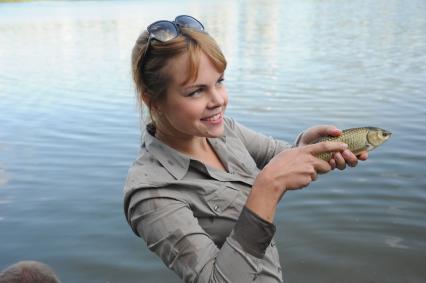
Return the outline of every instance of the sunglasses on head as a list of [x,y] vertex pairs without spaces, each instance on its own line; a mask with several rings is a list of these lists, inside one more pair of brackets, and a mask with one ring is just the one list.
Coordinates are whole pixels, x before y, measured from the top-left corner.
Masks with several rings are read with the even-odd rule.
[[181,34],[181,28],[188,28],[193,29],[199,31],[204,31],[204,26],[198,20],[193,17],[186,15],[181,15],[176,17],[174,21],[161,20],[153,23],[147,27],[149,35],[147,46],[141,59],[141,70],[143,70],[143,64],[148,53],[151,43],[152,39],[154,39],[164,43],[176,38]]

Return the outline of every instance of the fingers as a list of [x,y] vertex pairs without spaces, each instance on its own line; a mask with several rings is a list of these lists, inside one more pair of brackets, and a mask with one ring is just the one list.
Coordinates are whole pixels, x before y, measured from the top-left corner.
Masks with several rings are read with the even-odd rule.
[[358,158],[349,150],[344,150],[342,153],[338,152],[333,155],[333,159],[335,160],[336,166],[339,170],[343,170],[345,169],[347,165],[351,167],[355,167],[356,166],[358,162]]
[[332,137],[338,136],[343,132],[337,128],[333,125],[321,125],[313,128],[311,129],[315,129],[315,133],[316,137],[314,138],[318,138],[326,136],[334,136]]
[[323,174],[328,172],[333,169],[333,165],[332,161],[331,163],[322,159],[318,158],[315,156],[310,155],[311,164],[316,173],[321,174]]
[[361,153],[356,156],[350,151],[346,150],[341,153],[338,152],[334,153],[332,158],[329,162],[329,163],[332,168],[332,169],[337,168],[340,170],[344,170],[345,169],[347,165],[351,167],[356,167],[358,163],[358,159],[364,161],[368,159],[368,152],[366,151]]
[[334,158],[334,157],[330,159],[329,163],[331,167],[331,170],[334,170],[336,167],[336,160]]
[[322,153],[333,152],[342,152],[348,148],[348,145],[344,143],[340,142],[332,142],[328,141],[326,142],[322,142],[310,145],[309,145],[303,148],[313,155],[317,155]]
[[323,160],[319,159],[317,159],[317,163],[314,164],[314,166],[316,173],[323,174],[329,172],[331,169],[332,171],[332,166],[327,162]]
[[334,158],[336,163],[336,168],[338,168],[340,170],[344,170],[346,167],[346,162],[341,153],[340,154],[339,152],[334,154]]
[[342,155],[347,164],[351,167],[355,167],[356,166],[358,162],[358,158],[349,150],[346,150],[342,152]]
[[301,137],[300,142],[300,144],[305,145],[313,143],[322,137],[331,136],[336,137],[342,134],[342,131],[338,129],[333,125],[320,125],[318,126],[312,127],[306,130]]
[[327,162],[321,159],[320,159],[313,157],[312,156],[312,161],[310,169],[307,169],[309,170],[304,173],[308,173],[306,174],[310,175],[310,182],[315,181],[318,179],[318,174],[323,174],[329,172],[331,169],[332,171],[332,166]]
[[318,177],[318,176],[317,172],[313,171],[315,172],[311,173],[311,181],[316,181]]
[[342,134],[342,130],[339,129],[333,125],[327,125],[325,129],[325,131],[323,135],[321,136],[331,136],[336,137],[341,135]]
[[357,159],[364,161],[368,159],[368,152],[366,151],[361,153],[357,156],[359,158]]

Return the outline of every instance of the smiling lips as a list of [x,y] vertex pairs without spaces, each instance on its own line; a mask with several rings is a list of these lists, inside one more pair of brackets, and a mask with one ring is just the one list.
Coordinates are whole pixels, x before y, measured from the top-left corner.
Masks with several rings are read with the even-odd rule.
[[222,117],[223,117],[222,113],[220,113],[222,112],[218,113],[214,115],[204,118],[200,119],[203,121],[212,122],[220,122]]

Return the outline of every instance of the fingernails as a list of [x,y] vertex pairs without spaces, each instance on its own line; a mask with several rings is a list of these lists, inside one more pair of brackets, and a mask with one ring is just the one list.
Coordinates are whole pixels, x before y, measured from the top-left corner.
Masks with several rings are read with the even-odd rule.
[[345,158],[350,158],[352,154],[352,152],[350,150],[346,149],[341,153],[343,154]]

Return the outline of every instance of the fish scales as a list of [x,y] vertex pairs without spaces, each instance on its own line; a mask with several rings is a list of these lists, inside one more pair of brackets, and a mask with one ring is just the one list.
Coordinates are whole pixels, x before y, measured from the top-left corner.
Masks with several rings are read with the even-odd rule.
[[[348,145],[348,149],[352,151],[356,155],[363,151],[367,151],[373,148],[368,148],[368,141],[367,136],[369,132],[374,128],[370,127],[362,127],[360,128],[354,128],[343,130],[341,135],[338,137],[324,137],[319,139],[318,142],[327,141],[343,142]],[[322,153],[316,156],[328,162],[331,158],[333,153]]]

